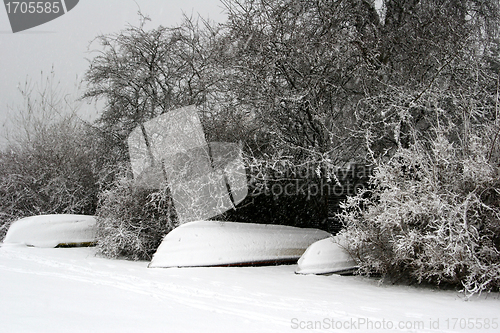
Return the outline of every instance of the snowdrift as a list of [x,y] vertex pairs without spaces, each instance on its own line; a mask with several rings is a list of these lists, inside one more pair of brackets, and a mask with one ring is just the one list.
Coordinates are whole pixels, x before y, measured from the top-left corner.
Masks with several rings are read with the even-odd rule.
[[357,265],[348,252],[344,248],[345,238],[337,236],[314,242],[311,246],[310,245],[298,261],[298,267],[295,273],[304,274],[313,274],[348,273],[357,269]]
[[316,241],[331,236],[327,232],[316,229],[309,229],[286,226],[246,223],[210,221],[197,221],[184,224],[170,232],[163,240],[148,267],[182,267],[215,266],[247,265],[271,263],[285,263],[296,262],[304,252],[308,246]]
[[28,217],[14,222],[10,227],[3,241],[4,245],[11,244],[11,245],[18,244],[39,247],[73,246],[84,245],[89,245],[96,242],[96,221],[94,216],[66,214],[43,215]]

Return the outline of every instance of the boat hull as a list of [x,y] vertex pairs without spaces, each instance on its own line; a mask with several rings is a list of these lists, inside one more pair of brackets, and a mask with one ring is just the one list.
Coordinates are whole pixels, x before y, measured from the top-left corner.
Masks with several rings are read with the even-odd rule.
[[295,273],[302,274],[341,274],[352,273],[358,268],[357,264],[351,256],[346,250],[345,241],[344,237],[335,236],[315,242],[309,247],[307,249],[298,261],[298,267]]
[[197,221],[184,224],[170,232],[163,240],[148,267],[189,267],[212,266],[236,266],[274,264],[295,263],[309,246],[316,241],[331,236],[327,232],[317,229],[309,229],[275,225],[232,222],[206,221]]
[[21,219],[12,223],[3,241],[4,245],[13,245],[15,244],[39,247],[76,246],[87,246],[95,244],[96,240],[96,220],[93,216],[70,214],[54,214],[52,215],[45,215],[33,216]]

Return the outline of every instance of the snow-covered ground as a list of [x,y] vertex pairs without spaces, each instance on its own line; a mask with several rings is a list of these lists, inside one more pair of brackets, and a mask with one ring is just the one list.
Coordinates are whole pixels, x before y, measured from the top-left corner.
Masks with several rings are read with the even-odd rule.
[[250,332],[383,332],[387,331],[420,332],[499,332],[500,300],[498,294],[481,295],[465,302],[455,291],[438,291],[417,287],[391,286],[379,286],[376,280],[353,276],[322,276],[293,274],[297,266],[175,268],[147,268],[148,262],[135,262],[120,260],[111,260],[95,257],[95,248],[35,248],[20,246],[5,246],[0,249],[0,332]]

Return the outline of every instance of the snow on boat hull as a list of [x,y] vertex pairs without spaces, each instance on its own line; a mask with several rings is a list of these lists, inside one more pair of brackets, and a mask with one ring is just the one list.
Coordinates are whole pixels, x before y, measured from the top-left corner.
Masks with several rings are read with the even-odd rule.
[[37,247],[77,246],[93,245],[96,241],[96,221],[93,216],[69,214],[56,214],[52,215],[42,215],[29,217],[21,219],[12,223],[4,239],[3,244],[8,245],[20,244]]
[[298,260],[308,246],[316,241],[331,236],[327,232],[316,229],[308,229],[285,226],[234,222],[204,221],[197,221],[184,224],[173,230],[165,237],[154,256],[149,267],[188,267],[211,266],[230,266],[264,264],[294,263]]
[[351,273],[357,269],[357,264],[345,249],[345,239],[337,236],[324,239],[314,243],[306,250],[298,262],[298,267],[295,273],[304,274],[330,274],[334,273],[339,274]]

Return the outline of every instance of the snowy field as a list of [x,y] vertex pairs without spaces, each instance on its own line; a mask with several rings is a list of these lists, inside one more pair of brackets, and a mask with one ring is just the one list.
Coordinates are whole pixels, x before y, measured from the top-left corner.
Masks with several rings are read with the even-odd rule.
[[499,332],[500,300],[498,294],[482,295],[465,302],[457,292],[398,286],[379,286],[376,280],[353,276],[319,276],[294,274],[297,265],[251,267],[167,268],[147,268],[148,263],[105,259],[94,256],[95,248],[36,248],[21,246],[5,246],[0,249],[0,332],[344,332],[383,332],[387,331],[418,332]]

